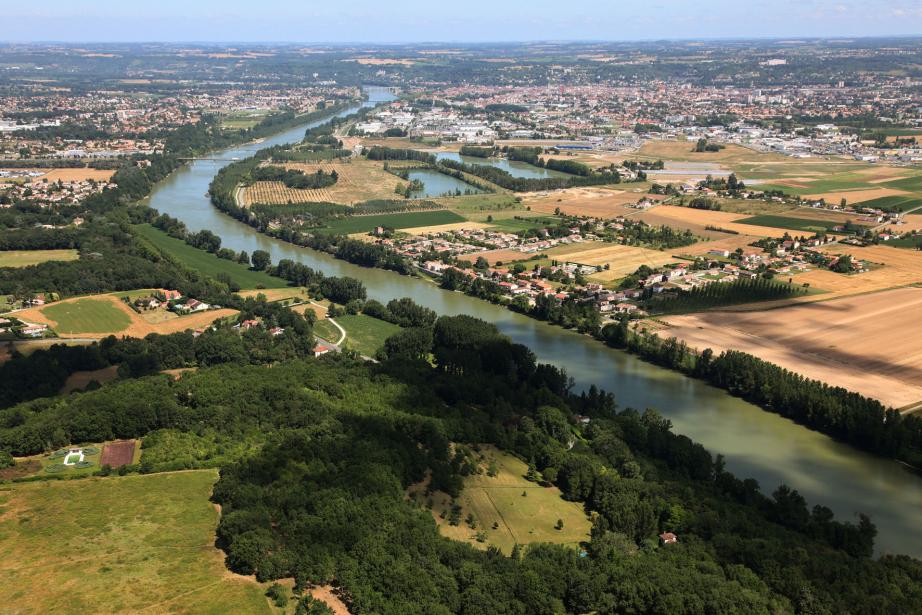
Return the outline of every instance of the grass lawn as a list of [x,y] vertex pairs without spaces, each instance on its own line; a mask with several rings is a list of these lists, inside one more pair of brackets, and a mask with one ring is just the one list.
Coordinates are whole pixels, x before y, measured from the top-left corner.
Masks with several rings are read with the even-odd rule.
[[190,246],[183,241],[172,237],[150,225],[144,224],[133,227],[138,233],[153,244],[156,248],[178,260],[183,265],[212,277],[216,277],[222,273],[227,274],[233,282],[239,285],[241,289],[253,289],[261,287],[272,288],[286,285],[286,281],[263,272],[251,270],[247,267],[232,261],[218,258],[214,255]]
[[778,228],[807,232],[830,231],[842,223],[829,220],[811,219],[772,215],[758,215],[743,219],[736,220],[735,223]]
[[[340,331],[332,323],[327,320],[321,320],[314,323],[313,329],[315,334],[316,335],[330,342],[334,343],[338,341],[341,336]],[[339,318],[336,318],[337,322],[339,322]]]
[[223,564],[223,554],[213,547],[218,514],[208,499],[218,474],[214,470],[17,484],[0,490],[0,554],[0,603],[12,613],[52,613],[75,612],[98,613],[137,612],[143,609],[159,613],[272,613],[260,584],[228,574]]
[[[563,500],[557,487],[544,487],[526,480],[527,465],[522,461],[493,447],[484,446],[481,452],[484,457],[481,464],[484,473],[465,478],[463,490],[456,503],[461,506],[461,524],[454,526],[440,516],[443,511],[451,508],[450,497],[440,492],[433,496],[433,511],[442,534],[453,539],[465,541],[481,547],[493,545],[508,554],[515,544],[542,542],[576,545],[588,539],[591,523],[580,504]],[[486,473],[491,460],[499,470],[493,478]],[[469,514],[473,515],[477,529],[472,529],[465,521]],[[480,544],[475,537],[478,531],[486,532],[486,541]],[[555,527],[558,519],[563,520],[563,528],[558,531]]]
[[62,249],[58,250],[24,250],[0,251],[0,267],[24,267],[50,261],[71,261],[79,259],[79,252],[74,249]]
[[55,330],[61,333],[104,333],[108,332],[117,333],[129,327],[132,323],[131,317],[106,300],[87,298],[74,301],[52,304],[42,309],[42,314],[56,323]]
[[[353,349],[363,355],[373,357],[378,349],[382,347],[385,340],[400,330],[399,326],[362,314],[357,315],[346,315],[335,318],[336,322],[340,324],[347,332],[345,347]],[[335,342],[338,336],[331,340]]]
[[316,229],[320,232],[336,234],[348,234],[368,232],[379,226],[397,229],[431,226],[464,222],[466,219],[451,211],[445,210],[418,212],[347,217],[334,220],[323,229]]

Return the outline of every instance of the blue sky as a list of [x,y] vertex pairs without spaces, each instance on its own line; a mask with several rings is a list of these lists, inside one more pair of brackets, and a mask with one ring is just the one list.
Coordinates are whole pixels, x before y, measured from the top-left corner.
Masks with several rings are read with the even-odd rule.
[[528,40],[636,40],[672,38],[821,37],[895,35],[922,35],[922,0],[477,0],[156,0],[150,3],[121,0],[48,0],[34,1],[0,0],[0,41],[212,41],[313,42],[515,41]]

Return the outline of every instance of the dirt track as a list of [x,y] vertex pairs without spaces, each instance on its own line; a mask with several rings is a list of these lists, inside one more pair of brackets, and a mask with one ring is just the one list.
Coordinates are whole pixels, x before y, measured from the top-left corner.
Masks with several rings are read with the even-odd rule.
[[922,400],[922,329],[919,325],[919,315],[922,311],[922,288],[905,288],[873,294],[776,309],[750,312],[711,312],[666,318],[669,327],[661,331],[661,335],[678,338],[699,349],[710,348],[716,352],[732,349],[749,353],[809,377],[851,390],[879,400],[884,404],[899,408]]

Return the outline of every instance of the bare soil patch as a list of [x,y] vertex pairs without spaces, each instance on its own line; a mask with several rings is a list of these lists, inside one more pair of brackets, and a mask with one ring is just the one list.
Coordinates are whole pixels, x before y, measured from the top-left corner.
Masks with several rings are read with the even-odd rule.
[[895,196],[908,194],[904,191],[886,188],[871,189],[846,191],[837,191],[807,195],[806,198],[811,199],[823,199],[828,203],[838,204],[844,198],[850,204],[854,204],[889,196]]
[[782,237],[786,231],[782,229],[744,224],[739,224],[734,221],[748,217],[748,215],[697,209],[668,205],[659,205],[637,216],[640,219],[650,224],[664,224],[670,227],[688,229],[697,234],[702,234],[709,237],[723,237],[727,235],[707,231],[705,227],[710,225],[755,237]]
[[775,309],[746,312],[711,312],[666,318],[669,326],[662,334],[668,337],[676,337],[699,349],[710,348],[716,352],[732,349],[749,353],[808,377],[852,390],[897,408],[922,400],[922,329],[918,325],[918,316],[922,308],[922,288],[905,288],[873,294]]
[[459,256],[459,260],[463,260],[472,263],[481,257],[485,258],[491,266],[497,263],[511,263],[532,258],[536,254],[532,253],[525,253],[520,251],[508,249],[499,249],[482,252],[473,253]]
[[613,244],[601,244],[597,242],[587,242],[583,250],[575,252],[568,250],[561,254],[552,249],[547,252],[548,256],[571,262],[592,266],[603,266],[608,265],[609,269],[598,272],[590,277],[601,281],[611,281],[625,276],[632,273],[643,264],[653,268],[661,266],[676,260],[671,253],[639,247]]
[[36,459],[30,459],[26,460],[20,460],[12,467],[0,469],[0,480],[11,480],[31,475],[36,473],[41,470],[42,466],[40,462]]
[[593,187],[583,188],[573,188],[547,193],[528,193],[523,195],[523,204],[530,207],[534,211],[544,213],[553,213],[558,209],[565,214],[589,216],[604,218],[614,218],[637,213],[641,211],[624,205],[636,203],[646,198],[655,201],[662,201],[665,197],[661,195],[653,195],[646,192],[649,186],[644,185],[638,193],[631,189],[617,190]]
[[57,169],[51,170],[42,176],[36,179],[39,181],[47,180],[49,182],[56,182],[60,180],[64,182],[85,181],[93,180],[99,182],[108,182],[116,172],[113,170],[84,169],[76,168],[74,169]]
[[135,439],[127,441],[121,441],[110,443],[105,445],[100,460],[100,465],[108,465],[113,468],[118,468],[125,465],[130,465],[133,459],[136,443]]
[[118,365],[113,365],[97,370],[75,372],[68,377],[60,392],[62,394],[67,394],[77,390],[83,390],[90,382],[95,381],[101,384],[115,380],[118,376]]

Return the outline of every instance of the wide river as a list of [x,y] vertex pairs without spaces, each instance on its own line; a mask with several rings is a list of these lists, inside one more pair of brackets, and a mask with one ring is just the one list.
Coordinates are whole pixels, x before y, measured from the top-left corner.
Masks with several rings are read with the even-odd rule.
[[[631,355],[607,347],[590,338],[543,323],[486,302],[457,293],[444,291],[421,279],[355,266],[326,255],[269,238],[213,208],[206,194],[211,179],[232,157],[244,158],[269,145],[300,141],[309,124],[284,132],[257,144],[249,144],[214,153],[215,160],[199,160],[177,171],[156,187],[148,201],[151,206],[183,221],[191,231],[209,229],[221,237],[223,246],[240,251],[267,250],[275,262],[286,257],[331,275],[348,275],[364,281],[370,296],[383,301],[406,296],[445,315],[470,314],[496,324],[503,333],[532,349],[542,361],[564,368],[580,388],[594,384],[615,394],[620,407],[653,408],[672,421],[675,430],[726,456],[728,468],[741,477],[754,477],[769,494],[781,482],[797,489],[813,504],[820,503],[832,508],[840,519],[854,521],[857,512],[869,514],[878,527],[877,547],[878,553],[901,553],[922,557],[922,532],[917,532],[922,496],[922,478],[903,469],[899,464],[868,455],[683,375],[645,363]],[[389,91],[369,88],[370,104],[391,99]]]

